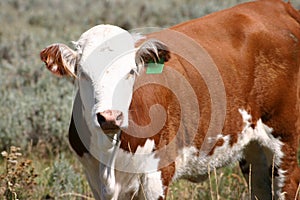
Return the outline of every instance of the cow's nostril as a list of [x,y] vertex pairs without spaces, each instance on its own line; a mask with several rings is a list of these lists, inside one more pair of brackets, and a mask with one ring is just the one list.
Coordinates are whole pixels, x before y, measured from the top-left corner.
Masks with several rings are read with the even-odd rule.
[[106,120],[104,116],[102,116],[99,112],[97,115],[97,120],[100,126],[106,122]]
[[119,130],[123,122],[123,117],[124,119],[122,112],[121,112],[117,110],[105,110],[105,111],[97,113],[97,120],[99,124],[104,132]]
[[123,113],[121,113],[117,116],[116,121],[123,120]]

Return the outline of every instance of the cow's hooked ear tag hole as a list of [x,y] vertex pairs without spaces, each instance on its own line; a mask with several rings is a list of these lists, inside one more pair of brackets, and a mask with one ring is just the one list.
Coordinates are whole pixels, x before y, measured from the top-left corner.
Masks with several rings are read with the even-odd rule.
[[147,64],[146,70],[146,74],[158,74],[162,73],[164,66],[164,60],[163,58],[161,59],[157,62],[151,61]]

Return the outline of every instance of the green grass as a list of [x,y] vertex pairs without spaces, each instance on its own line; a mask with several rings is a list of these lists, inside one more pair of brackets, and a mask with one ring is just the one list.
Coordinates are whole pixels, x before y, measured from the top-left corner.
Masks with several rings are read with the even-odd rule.
[[[128,0],[110,0],[106,1],[88,0],[66,0],[62,1],[54,0],[2,0],[0,4],[0,114],[0,151],[10,152],[11,146],[18,146],[22,155],[14,158],[17,162],[16,166],[9,165],[6,158],[0,156],[0,199],[3,199],[6,190],[6,199],[43,199],[47,197],[57,199],[86,199],[81,196],[91,197],[91,193],[83,174],[81,166],[69,148],[66,135],[68,128],[75,89],[71,80],[54,77],[45,68],[39,57],[39,51],[49,44],[57,42],[68,44],[73,40],[77,40],[82,32],[97,24],[110,23],[129,29],[149,27],[166,27],[228,7],[245,0],[211,0],[156,0],[152,1]],[[237,166],[217,171],[217,176],[212,176],[210,180],[199,184],[195,184],[184,181],[175,182],[170,189],[169,199],[217,199],[216,194],[221,199],[243,199],[247,194],[247,188]],[[28,178],[32,181],[29,186],[22,178]],[[9,186],[6,184],[14,180],[17,183]],[[299,6],[300,2],[295,0],[295,5]],[[9,169],[12,174],[8,174]]]

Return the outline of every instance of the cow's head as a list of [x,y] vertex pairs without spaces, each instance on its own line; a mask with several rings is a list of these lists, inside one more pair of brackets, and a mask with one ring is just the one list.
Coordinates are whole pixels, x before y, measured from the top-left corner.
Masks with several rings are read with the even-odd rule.
[[53,44],[41,51],[40,56],[42,61],[44,61],[48,69],[54,74],[58,76],[70,76],[78,79],[79,90],[85,114],[85,118],[89,118],[89,122],[92,126],[101,127],[105,133],[109,133],[116,132],[120,128],[128,126],[128,112],[132,97],[135,76],[143,70],[143,66],[147,66],[147,63],[151,61],[157,61],[161,59],[168,60],[170,56],[167,47],[161,42],[157,40],[150,40],[146,41],[139,47],[135,48],[136,42],[131,34],[124,30],[118,27],[109,25],[100,25],[94,27],[82,34],[78,41],[74,42],[75,51],[63,44]]

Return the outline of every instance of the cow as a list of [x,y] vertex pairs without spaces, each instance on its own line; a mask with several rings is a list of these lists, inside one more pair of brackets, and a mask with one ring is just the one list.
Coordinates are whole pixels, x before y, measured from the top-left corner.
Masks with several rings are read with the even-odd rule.
[[83,166],[89,184],[96,199],[166,199],[168,188],[171,182],[177,179],[186,179],[196,183],[205,180],[211,170],[238,162],[246,180],[251,184],[251,199],[297,199],[300,179],[300,170],[297,161],[297,153],[299,146],[300,120],[299,116],[300,100],[300,14],[290,3],[279,0],[260,0],[249,2],[165,29],[144,35],[129,32],[119,27],[111,25],[98,25],[83,33],[78,41],[74,42],[74,49],[59,43],[52,44],[41,51],[40,58],[54,75],[75,78],[78,89],[74,102],[69,131],[70,144]]

